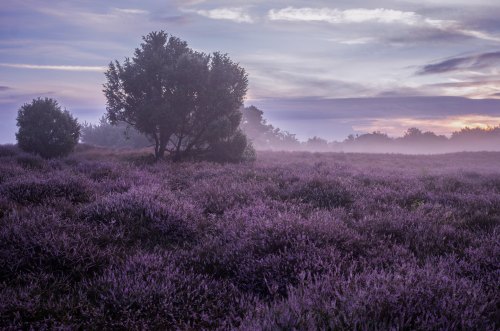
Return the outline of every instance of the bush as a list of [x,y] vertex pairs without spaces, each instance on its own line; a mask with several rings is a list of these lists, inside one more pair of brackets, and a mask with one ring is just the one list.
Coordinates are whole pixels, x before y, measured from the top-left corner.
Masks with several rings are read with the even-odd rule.
[[30,210],[22,213],[12,213],[1,219],[0,238],[0,329],[5,330],[35,329],[40,330],[56,329],[61,330],[78,329],[81,322],[75,325],[73,316],[80,315],[80,306],[74,303],[83,301],[78,300],[79,285],[81,281],[90,279],[104,271],[110,262],[120,260],[120,252],[111,247],[99,247],[96,242],[99,237],[105,235],[105,232],[82,224],[77,224],[60,217],[55,209],[44,206],[31,206]]
[[0,162],[0,184],[1,184],[8,181],[13,179],[13,178],[21,176],[25,176],[27,171],[12,162],[9,163],[7,162],[4,163]]
[[98,235],[90,227],[86,227],[80,224],[73,224],[62,219],[53,212],[50,208],[38,206],[33,210],[22,215],[13,214],[4,218],[0,232],[0,282],[10,282],[23,281],[15,278],[27,273],[39,274],[43,273],[62,278],[66,281],[78,281],[87,277],[100,270],[113,258],[118,258],[111,253],[96,246],[88,237]]
[[342,207],[346,208],[350,207],[353,201],[353,197],[350,191],[346,188],[344,183],[334,180],[316,178],[312,178],[308,180],[301,180],[294,183],[288,179],[280,185],[276,185],[269,188],[271,196],[286,201],[309,204],[314,207],[319,208],[329,209]]
[[168,194],[160,198],[150,193],[150,187],[143,189],[137,188],[125,193],[112,193],[86,206],[80,211],[81,219],[86,222],[107,225],[112,229],[121,230],[125,234],[123,239],[130,243],[139,242],[147,245],[149,243],[153,245],[160,244],[179,244],[193,239],[194,233],[189,223],[191,206],[187,203],[181,203],[173,199],[169,201]]
[[19,110],[17,120],[17,125],[20,129],[16,134],[16,138],[18,142],[18,146],[25,151],[34,153],[46,158],[58,157],[68,155],[73,149],[78,142],[80,134],[80,127],[76,119],[66,110],[63,111],[54,99],[47,98],[43,99],[39,98],[34,100],[29,104],[24,104]]
[[255,151],[252,152],[253,148],[247,140],[246,136],[240,131],[238,131],[233,136],[226,140],[222,140],[218,142],[213,143],[212,147],[207,156],[206,159],[212,161],[225,163],[226,162],[230,162],[251,161],[255,156]]
[[23,155],[16,156],[16,160],[19,165],[28,170],[40,170],[44,168],[44,159],[40,157],[40,156],[23,153]]
[[20,151],[19,151],[18,147],[14,145],[7,144],[5,145],[0,145],[0,157],[8,157],[18,155]]
[[93,307],[86,313],[89,329],[123,329],[127,330],[150,329],[160,330],[165,329],[188,330],[213,329],[224,326],[226,320],[235,320],[242,312],[240,295],[236,288],[227,282],[213,280],[206,276],[182,272],[172,263],[173,257],[164,253],[144,253],[140,252],[136,255],[132,256],[124,263],[108,269],[103,275],[87,283],[87,299]]
[[73,203],[80,203],[90,201],[92,193],[86,181],[80,178],[62,173],[44,179],[36,177],[25,177],[16,179],[5,183],[1,191],[6,196],[12,200],[22,205],[37,204],[41,204],[52,199],[66,199]]
[[451,276],[437,266],[418,267],[412,264],[403,265],[393,272],[370,270],[354,275],[351,270],[346,275],[339,271],[334,272],[308,285],[303,285],[291,290],[288,298],[269,306],[256,307],[254,316],[243,323],[242,330],[419,330],[442,330],[446,329],[465,330],[495,330],[495,301],[485,295],[480,286],[462,278]]

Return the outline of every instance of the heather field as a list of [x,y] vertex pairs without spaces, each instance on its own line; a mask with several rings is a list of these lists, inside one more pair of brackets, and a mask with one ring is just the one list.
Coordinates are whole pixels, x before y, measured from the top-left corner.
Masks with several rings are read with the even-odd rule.
[[78,151],[69,157],[48,161],[6,145],[0,147],[0,329],[163,329],[318,330],[494,330],[500,329],[500,153],[463,153],[427,156],[371,154],[259,152],[254,163],[233,164],[152,162],[151,158],[137,152],[116,152],[79,146]]

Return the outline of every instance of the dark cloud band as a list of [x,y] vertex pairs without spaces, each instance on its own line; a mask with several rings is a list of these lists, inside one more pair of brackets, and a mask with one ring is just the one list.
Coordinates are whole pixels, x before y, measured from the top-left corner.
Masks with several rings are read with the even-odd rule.
[[496,52],[483,53],[477,55],[462,57],[456,57],[452,58],[439,62],[423,66],[417,73],[418,75],[435,74],[451,72],[456,71],[471,70],[475,70],[487,68],[493,66],[500,64],[500,51]]

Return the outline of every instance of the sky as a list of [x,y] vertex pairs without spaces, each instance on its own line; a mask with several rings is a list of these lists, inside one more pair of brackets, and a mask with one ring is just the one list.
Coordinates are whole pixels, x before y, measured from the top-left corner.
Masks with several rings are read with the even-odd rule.
[[142,37],[152,31],[163,30],[188,42],[191,49],[206,52],[222,51],[245,68],[249,77],[249,90],[244,104],[259,107],[270,124],[295,134],[301,140],[317,135],[329,140],[343,140],[348,134],[380,131],[398,137],[411,126],[447,135],[465,126],[500,126],[500,0],[342,0],[336,1],[314,0],[305,1],[259,0],[155,0],[130,1],[68,0],[3,0],[0,9],[0,143],[15,143],[16,118],[19,107],[37,97],[53,97],[82,122],[96,122],[105,113],[106,101],[101,90],[105,80],[104,72],[109,62],[132,56]]

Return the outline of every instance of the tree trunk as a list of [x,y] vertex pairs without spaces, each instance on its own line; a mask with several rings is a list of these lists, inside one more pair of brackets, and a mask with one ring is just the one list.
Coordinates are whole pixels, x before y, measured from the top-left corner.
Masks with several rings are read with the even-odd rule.
[[155,146],[155,158],[157,161],[160,157],[160,143],[158,138],[156,134],[154,134]]
[[163,149],[162,151],[160,146],[157,146],[155,149],[155,159],[158,160],[162,159],[164,156],[164,151]]
[[158,160],[163,158],[165,153],[166,147],[166,142],[162,138],[164,137],[161,137],[159,143],[158,147],[155,153],[156,159]]
[[176,162],[181,161],[182,157],[181,145],[182,143],[183,137],[179,137],[177,143],[173,157],[173,161]]
[[167,145],[171,135],[163,132],[160,132],[159,137],[156,144],[155,155],[156,159],[158,160],[163,158],[166,150]]

